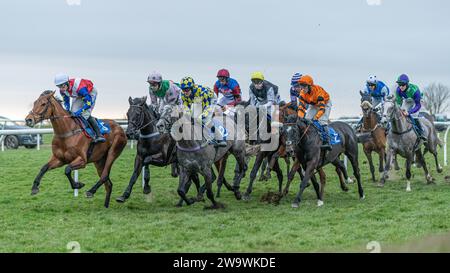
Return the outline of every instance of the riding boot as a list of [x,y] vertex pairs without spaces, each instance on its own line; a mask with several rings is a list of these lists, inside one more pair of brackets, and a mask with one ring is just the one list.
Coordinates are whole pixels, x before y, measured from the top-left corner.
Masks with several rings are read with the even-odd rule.
[[322,142],[321,148],[322,148],[329,151],[332,150],[332,147],[330,143],[330,138],[328,130],[328,126],[326,125],[322,125],[322,136],[323,144]]
[[417,134],[418,132],[418,137],[425,142],[426,140],[427,142],[427,139],[425,135],[424,136],[424,131],[420,122],[418,118],[414,118],[414,121],[418,131]]
[[93,142],[96,143],[101,142],[105,142],[106,140],[101,134],[97,122],[94,117],[90,116],[88,120],[89,124],[90,124],[92,129],[93,129],[96,135],[95,138]]

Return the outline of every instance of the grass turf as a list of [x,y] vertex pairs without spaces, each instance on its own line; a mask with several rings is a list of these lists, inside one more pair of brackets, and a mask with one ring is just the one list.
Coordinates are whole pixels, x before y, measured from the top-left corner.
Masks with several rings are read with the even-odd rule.
[[[405,192],[404,168],[400,172],[391,171],[391,177],[382,190],[371,182],[366,159],[361,150],[359,159],[366,199],[362,202],[358,198],[356,183],[349,185],[349,193],[342,192],[333,168],[326,167],[327,179],[323,207],[317,208],[313,187],[306,188],[300,209],[293,209],[290,205],[299,187],[298,175],[291,188],[289,195],[277,206],[260,202],[260,197],[269,190],[277,191],[276,175],[268,182],[255,182],[252,200],[248,202],[235,200],[233,194],[224,188],[220,201],[226,204],[226,209],[217,211],[203,210],[204,205],[210,205],[209,200],[188,207],[176,208],[178,179],[170,177],[170,167],[164,168],[151,167],[152,196],[143,196],[140,178],[129,201],[121,205],[113,200],[124,191],[132,172],[135,150],[127,147],[112,169],[113,192],[110,209],[103,208],[104,190],[100,189],[93,199],[85,199],[84,192],[98,180],[92,164],[80,172],[80,180],[88,185],[80,191],[80,196],[75,198],[62,168],[51,171],[44,176],[38,196],[30,196],[32,182],[41,167],[51,155],[50,147],[46,144],[41,151],[21,149],[0,152],[0,252],[68,252],[67,244],[72,241],[80,242],[81,252],[293,252],[348,251],[368,252],[365,245],[371,241],[378,241],[382,246],[400,244],[435,234],[446,234],[450,229],[450,181],[444,178],[449,172],[450,168],[445,166],[443,174],[437,174],[430,154],[426,156],[432,174],[436,181],[436,185],[426,185],[422,169],[413,168],[412,193]],[[226,174],[227,179],[232,179],[234,162],[230,162]],[[250,171],[240,184],[243,193],[247,187]],[[196,193],[194,186],[189,195],[193,197]],[[45,143],[50,143],[50,136],[46,136]],[[439,152],[442,161],[442,148]]]

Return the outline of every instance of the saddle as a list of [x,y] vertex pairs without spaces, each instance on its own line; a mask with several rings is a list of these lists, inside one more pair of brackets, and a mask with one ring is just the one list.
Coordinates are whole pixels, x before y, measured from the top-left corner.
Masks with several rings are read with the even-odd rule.
[[[93,129],[90,125],[88,121],[82,117],[74,117],[75,122],[79,125],[81,129],[85,136],[91,139],[95,139],[95,133]],[[100,130],[101,135],[108,135],[111,131],[110,125],[106,123],[99,119],[95,118],[96,121]]]

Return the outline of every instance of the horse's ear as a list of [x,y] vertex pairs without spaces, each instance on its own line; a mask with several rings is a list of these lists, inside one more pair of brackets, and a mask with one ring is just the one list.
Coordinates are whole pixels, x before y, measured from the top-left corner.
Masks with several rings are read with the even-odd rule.
[[364,93],[360,90],[359,92],[362,97],[364,94]]
[[129,103],[131,106],[132,102],[132,99],[130,95],[129,99]]
[[145,104],[147,100],[147,96],[143,96],[145,97],[142,97],[143,102],[142,105],[144,105]]
[[53,97],[56,92],[56,90],[54,90],[51,94]]

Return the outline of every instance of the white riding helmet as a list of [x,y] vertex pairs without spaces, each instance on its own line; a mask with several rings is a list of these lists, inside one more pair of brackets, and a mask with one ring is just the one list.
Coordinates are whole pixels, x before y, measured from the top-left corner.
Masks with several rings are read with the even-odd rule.
[[56,75],[54,81],[55,85],[59,86],[60,85],[68,82],[70,77],[65,74],[63,74],[61,73]]
[[162,77],[161,73],[155,71],[151,73],[150,74],[148,77],[147,82],[160,82],[162,81]]
[[377,77],[373,75],[369,76],[369,77],[366,82],[368,83],[366,84],[372,84],[376,85],[377,83]]

